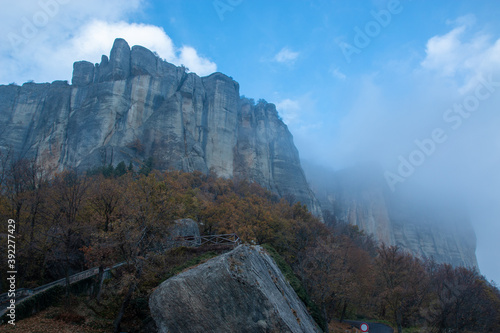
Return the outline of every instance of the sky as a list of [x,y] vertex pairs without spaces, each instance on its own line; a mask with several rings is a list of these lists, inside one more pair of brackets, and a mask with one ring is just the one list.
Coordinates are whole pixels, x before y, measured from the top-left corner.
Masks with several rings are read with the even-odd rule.
[[256,100],[262,98],[274,103],[291,132],[302,159],[337,170],[368,161],[380,164],[388,188],[394,192],[411,183],[443,196],[460,194],[468,207],[477,238],[477,255],[481,273],[500,284],[500,241],[500,40],[500,3],[495,0],[272,0],[106,0],[37,0],[11,1],[1,0],[0,27],[0,84],[71,80],[73,62],[80,60],[99,62],[102,54],[108,55],[115,37],[125,38],[130,45],[142,45],[156,52],[166,60],[203,76],[219,70],[240,82],[240,93]]

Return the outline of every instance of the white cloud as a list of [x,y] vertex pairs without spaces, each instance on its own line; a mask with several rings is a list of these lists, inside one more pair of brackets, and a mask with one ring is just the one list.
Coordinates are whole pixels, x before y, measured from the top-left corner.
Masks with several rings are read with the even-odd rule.
[[457,81],[457,85],[461,87],[460,92],[464,94],[477,85],[478,76],[498,71],[500,67],[500,39],[494,40],[488,35],[481,33],[473,34],[469,33],[470,27],[475,21],[473,16],[466,16],[453,21],[462,24],[443,35],[438,35],[433,37],[427,42],[426,49],[426,57],[421,63],[422,68],[431,72]]
[[292,51],[286,47],[282,49],[281,48],[280,52],[275,55],[274,60],[281,63],[294,63],[297,58],[298,58],[299,54],[300,53]]
[[0,83],[16,82],[20,84],[29,80],[44,82],[56,80],[71,80],[73,62],[83,60],[99,62],[102,54],[109,55],[114,39],[119,37],[126,39],[130,46],[141,45],[156,52],[163,58],[177,65],[183,64],[198,75],[207,75],[216,70],[216,64],[200,56],[195,49],[189,46],[176,47],[171,39],[161,27],[151,25],[130,23],[126,22],[132,13],[138,13],[144,0],[135,0],[124,2],[117,0],[110,0],[103,3],[96,0],[88,0],[84,2],[64,0],[28,0],[9,4],[9,8],[0,15],[0,30],[8,32],[0,36],[3,47],[0,51]]
[[78,54],[84,60],[94,62],[98,62],[102,54],[108,54],[115,38],[119,37],[124,39],[128,42],[130,46],[136,45],[140,45],[158,53],[160,57],[168,61],[177,65],[185,65],[191,71],[203,76],[213,73],[217,68],[216,64],[204,58],[199,56],[196,50],[190,46],[176,47],[171,39],[162,28],[153,25],[137,24],[131,24],[124,22],[111,23],[100,21],[95,21],[82,28],[81,33],[70,41],[67,46],[60,54],[65,54],[64,58],[71,59],[70,54]]
[[173,63],[185,65],[189,70],[198,74],[202,76],[211,74],[217,70],[216,64],[204,58],[199,56],[197,52],[194,48],[187,46],[183,46],[180,50],[180,54],[177,60],[172,60]]
[[295,100],[287,99],[282,100],[282,101],[275,104],[277,109],[277,110],[282,117],[284,122],[288,125],[290,125],[296,123],[299,119],[299,115],[301,108],[299,102]]
[[464,59],[465,55],[458,52],[462,49],[462,44],[459,38],[463,35],[466,27],[462,26],[454,29],[448,33],[442,36],[433,36],[427,43],[426,52],[427,56],[422,63],[423,68],[439,71],[442,75],[449,76],[453,76],[459,68]]

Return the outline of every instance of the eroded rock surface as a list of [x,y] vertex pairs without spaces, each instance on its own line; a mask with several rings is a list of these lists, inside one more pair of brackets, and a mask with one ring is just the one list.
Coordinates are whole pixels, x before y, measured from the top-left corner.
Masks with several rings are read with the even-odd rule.
[[234,250],[215,258],[165,281],[152,294],[149,301],[151,313],[161,333],[234,332],[253,332],[319,332],[313,320],[270,256],[259,246],[242,245]]
[[152,51],[140,46],[130,47],[124,39],[116,39],[109,57],[103,56],[99,65],[80,60],[74,64],[72,85],[62,81],[41,84],[27,83],[21,86],[14,85],[0,86],[0,150],[13,149],[17,156],[36,157],[40,163],[52,173],[67,168],[87,169],[91,167],[132,161],[138,169],[138,162],[153,157],[154,167],[162,170],[173,169],[188,171],[198,170],[205,173],[212,169],[221,177],[247,177],[282,196],[290,194],[320,216],[320,208],[306,181],[292,137],[287,127],[279,118],[275,106],[265,102],[255,104],[239,97],[239,83],[221,73],[215,73],[203,78],[158,58]]

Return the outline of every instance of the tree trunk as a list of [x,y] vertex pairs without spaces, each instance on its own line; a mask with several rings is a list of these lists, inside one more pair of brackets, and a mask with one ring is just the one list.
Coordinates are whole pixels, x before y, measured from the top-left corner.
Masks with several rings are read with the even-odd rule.
[[70,283],[69,268],[69,264],[66,264],[65,267],[65,285],[66,289],[65,294],[65,304],[68,309],[70,304],[69,305],[70,287]]
[[396,312],[396,321],[397,325],[398,333],[402,333],[402,314],[400,310],[398,309]]
[[115,333],[119,333],[120,331],[120,324],[124,314],[124,312],[129,303],[136,288],[139,280],[142,273],[142,264],[141,262],[136,265],[139,267],[137,267],[134,280],[129,287],[129,289],[123,301],[117,316],[113,324]]
[[102,292],[102,288],[104,277],[104,268],[101,264],[99,267],[98,279],[97,284],[97,289],[95,293],[96,300],[99,304]]
[[346,311],[347,307],[347,303],[348,302],[344,301],[343,307],[340,320],[340,323],[342,323],[345,318]]
[[326,333],[329,333],[329,322],[326,308],[326,304],[322,304],[322,312],[324,323],[324,328]]
[[116,318],[113,324],[115,333],[119,333],[120,331],[120,324],[124,314],[124,312],[132,297],[134,291],[135,291],[137,284],[138,283],[134,282],[129,286],[129,289],[121,305],[120,309]]

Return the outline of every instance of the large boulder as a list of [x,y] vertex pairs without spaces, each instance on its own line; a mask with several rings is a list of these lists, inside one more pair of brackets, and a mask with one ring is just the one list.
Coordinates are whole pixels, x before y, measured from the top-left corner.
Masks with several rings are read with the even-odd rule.
[[290,286],[273,260],[260,246],[239,245],[235,250],[217,257],[165,281],[152,293],[148,303],[153,317],[160,333],[234,332],[320,332],[303,304]]
[[189,236],[196,237],[200,237],[200,234],[198,225],[194,220],[187,218],[185,219],[179,219],[174,221],[174,225],[172,227],[170,231],[170,236],[173,237],[185,237]]
[[197,246],[201,244],[199,228],[198,223],[191,219],[187,218],[185,219],[181,219],[175,220],[172,226],[169,231],[167,241],[167,248],[170,248],[182,246]]

